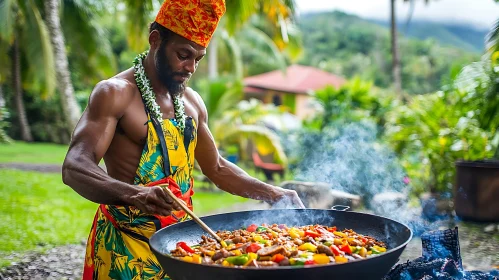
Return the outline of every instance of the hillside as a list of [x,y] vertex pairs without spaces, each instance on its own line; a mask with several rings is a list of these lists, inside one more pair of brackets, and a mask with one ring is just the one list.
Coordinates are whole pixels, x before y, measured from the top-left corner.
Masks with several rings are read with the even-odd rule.
[[[398,31],[402,34],[406,36],[423,40],[431,38],[443,45],[452,46],[468,51],[475,52],[482,52],[485,46],[484,41],[489,30],[483,29],[479,29],[461,24],[442,23],[427,21],[411,21],[407,27],[405,22],[398,23]],[[387,21],[371,20],[370,21],[385,27],[388,28],[389,24]]]
[[[302,33],[305,53],[299,63],[318,67],[327,71],[347,77],[359,76],[363,79],[373,81],[377,86],[388,88],[391,84],[391,67],[390,36],[389,29],[381,24],[377,24],[372,21],[338,11],[330,12],[307,14],[301,16],[298,23]],[[442,44],[433,39],[429,40],[421,40],[403,36],[399,37],[402,68],[403,89],[412,94],[421,94],[438,90],[448,77],[451,70],[479,59],[479,53],[468,51],[475,48],[474,44],[465,45],[462,39],[449,34],[459,33],[458,29],[450,28],[446,30],[448,43],[452,41],[461,47],[450,46]]]

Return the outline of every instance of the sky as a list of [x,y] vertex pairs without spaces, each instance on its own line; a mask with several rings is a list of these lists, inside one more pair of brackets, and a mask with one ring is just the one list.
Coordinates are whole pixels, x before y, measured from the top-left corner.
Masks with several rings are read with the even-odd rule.
[[[499,19],[499,3],[495,3],[494,0],[431,0],[429,4],[425,5],[423,0],[416,0],[416,2],[413,19],[422,19],[435,21],[454,22],[466,23],[481,28],[490,28],[495,20]],[[390,0],[295,0],[298,8],[298,13],[334,10],[340,10],[366,18],[383,19],[389,20]],[[397,10],[398,20],[406,21],[410,5],[401,0],[397,0]]]

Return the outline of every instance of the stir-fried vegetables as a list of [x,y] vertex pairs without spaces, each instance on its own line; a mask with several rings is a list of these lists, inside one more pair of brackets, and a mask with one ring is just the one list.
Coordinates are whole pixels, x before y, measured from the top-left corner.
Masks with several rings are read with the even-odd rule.
[[321,265],[333,263],[343,263],[358,259],[362,259],[386,252],[385,244],[369,236],[362,235],[348,229],[339,232],[336,227],[329,227],[318,225],[311,225],[299,227],[288,227],[284,225],[259,225],[252,224],[242,229],[233,231],[218,231],[217,235],[223,240],[224,246],[222,246],[214,239],[204,236],[199,244],[189,246],[184,242],[177,243],[177,248],[171,251],[172,256],[187,262],[211,264],[233,267],[247,267],[296,266]]

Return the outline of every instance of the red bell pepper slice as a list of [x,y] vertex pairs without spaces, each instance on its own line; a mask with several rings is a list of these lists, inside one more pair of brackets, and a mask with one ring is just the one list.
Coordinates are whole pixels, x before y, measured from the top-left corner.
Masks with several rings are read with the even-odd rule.
[[322,235],[316,232],[307,230],[306,232],[305,230],[305,236],[309,236],[313,238],[315,238],[320,236]]
[[184,242],[178,242],[176,245],[176,246],[181,248],[187,252],[190,253],[194,253],[195,251],[189,246]]
[[255,253],[262,248],[261,247],[261,246],[256,243],[253,243],[247,247],[246,250],[247,253]]
[[285,259],[285,256],[281,254],[276,254],[270,259],[273,261],[277,263],[278,263]]
[[255,232],[258,227],[257,225],[253,224],[251,224],[251,225],[247,227],[247,231],[250,232]]
[[313,260],[307,260],[307,262],[306,260],[304,264],[307,265],[314,265],[315,263],[315,261]]
[[337,256],[341,255],[341,252],[339,248],[335,245],[331,245],[330,248],[335,256]]
[[330,232],[334,232],[338,230],[337,229],[336,226],[335,226],[328,228],[329,233]]
[[338,248],[342,251],[346,253],[351,255],[352,253],[352,251],[349,245],[342,245]]

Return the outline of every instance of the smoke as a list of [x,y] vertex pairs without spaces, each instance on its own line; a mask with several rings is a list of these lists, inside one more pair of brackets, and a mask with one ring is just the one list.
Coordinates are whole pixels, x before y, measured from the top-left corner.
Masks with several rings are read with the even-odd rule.
[[365,120],[357,123],[341,124],[331,124],[321,132],[306,131],[285,138],[285,146],[291,159],[295,159],[291,166],[294,167],[295,179],[299,181],[328,183],[332,188],[361,196],[364,204],[370,211],[406,224],[412,229],[415,235],[419,235],[428,230],[438,229],[442,224],[430,222],[422,218],[422,212],[420,207],[410,207],[408,201],[410,189],[410,180],[399,163],[395,153],[385,144],[381,143],[377,137],[378,133],[377,127],[373,122]]
[[300,159],[295,169],[296,179],[302,181],[330,183],[334,189],[340,190],[359,195],[363,198],[365,203],[369,205],[370,201],[375,194],[390,191],[405,191],[406,187],[404,183],[405,173],[398,163],[395,154],[386,146],[377,141],[377,129],[375,123],[368,121],[357,122],[339,126],[328,126],[323,132],[306,132],[299,136],[299,141],[295,156]]

